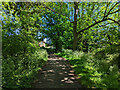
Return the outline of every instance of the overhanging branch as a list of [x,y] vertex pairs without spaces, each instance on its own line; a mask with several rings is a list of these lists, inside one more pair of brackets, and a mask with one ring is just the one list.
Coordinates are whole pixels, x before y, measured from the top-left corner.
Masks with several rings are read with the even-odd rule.
[[97,21],[91,25],[86,28],[85,28],[78,32],[78,34],[79,34],[84,31],[87,30],[92,27],[95,26],[95,25],[107,20],[108,19],[102,19],[101,21]]
[[106,8],[104,12],[104,15],[103,20],[105,17],[105,15],[108,7],[110,3],[111,2],[107,3],[107,4]]
[[117,10],[113,12],[109,13],[109,15],[120,11],[120,9]]
[[110,24],[113,24],[115,22],[110,22],[112,23],[107,23],[103,25],[99,25],[99,27],[104,27]]
[[110,13],[114,7],[118,4],[120,3],[118,1],[108,12],[108,14],[103,17],[105,18],[106,17],[107,19],[108,15],[115,13],[119,11],[119,9],[114,12]]
[[120,25],[120,23],[119,22],[114,20],[110,18],[106,18],[108,19],[102,19],[101,21],[97,21],[91,25],[85,28],[78,32],[78,34],[79,34],[84,31],[87,30],[92,27],[98,24],[107,20],[109,20],[113,21],[118,24]]
[[110,20],[113,21],[119,25],[120,23],[119,22],[114,20],[114,19],[109,18],[106,20]]

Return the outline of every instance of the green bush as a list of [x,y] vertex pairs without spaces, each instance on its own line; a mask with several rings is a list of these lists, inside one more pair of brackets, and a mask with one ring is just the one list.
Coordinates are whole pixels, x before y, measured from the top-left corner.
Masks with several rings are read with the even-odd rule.
[[10,57],[6,59],[3,58],[2,65],[3,65],[2,68],[2,75],[3,73],[2,78],[3,76],[2,81],[3,87],[7,88],[11,88],[26,87],[26,88],[31,87],[31,83],[35,78],[35,74],[36,76],[37,72],[46,61],[47,61],[48,55],[46,51],[42,49],[42,50],[35,51],[35,53],[34,54],[30,53],[23,56],[25,57],[21,56],[23,55],[19,56]]
[[[120,75],[119,68],[118,68],[116,63],[113,63],[115,60],[119,55],[120,54],[107,54],[106,51],[103,59],[102,55],[100,55],[101,53],[98,54],[98,51],[96,55],[96,52],[90,53],[86,53],[79,51],[74,51],[74,52],[71,50],[63,50],[63,52],[57,54],[62,56],[64,57],[69,60],[69,61],[72,65],[75,70],[75,72],[80,78],[80,80],[82,84],[87,86],[89,87],[104,88],[104,87],[107,88],[116,88],[120,87],[120,82],[117,80],[120,80]],[[99,52],[103,52],[101,51],[99,50]]]

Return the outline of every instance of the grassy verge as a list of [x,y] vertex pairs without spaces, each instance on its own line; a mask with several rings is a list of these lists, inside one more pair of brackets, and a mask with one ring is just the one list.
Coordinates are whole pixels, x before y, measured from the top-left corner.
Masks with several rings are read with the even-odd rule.
[[[75,72],[78,76],[80,79],[80,81],[81,83],[89,88],[95,87],[96,88],[120,88],[120,74],[118,66],[117,60],[120,55],[119,55],[118,51],[117,51],[113,53],[108,53],[108,51],[105,52],[104,48],[103,50],[98,50],[90,53],[86,53],[78,51],[72,52],[74,51],[70,50],[66,49],[68,50],[64,50],[61,52],[56,54],[63,57],[67,59],[72,65],[75,70]],[[107,50],[109,50],[108,48]]]

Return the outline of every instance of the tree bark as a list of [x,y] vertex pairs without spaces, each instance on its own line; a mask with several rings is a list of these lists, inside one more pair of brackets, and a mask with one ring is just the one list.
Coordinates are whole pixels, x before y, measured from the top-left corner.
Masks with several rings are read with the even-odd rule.
[[[119,18],[120,16],[120,12],[118,14],[118,20],[119,24],[118,25],[119,33],[120,33],[120,18]],[[119,3],[118,8],[120,10],[120,5]],[[119,35],[120,37],[120,34],[117,34]],[[119,37],[119,39],[120,39],[120,38]]]
[[76,2],[74,2],[74,19],[73,32],[74,39],[73,42],[73,50],[74,52],[77,48],[78,39],[77,26],[77,19],[78,7],[78,3]]

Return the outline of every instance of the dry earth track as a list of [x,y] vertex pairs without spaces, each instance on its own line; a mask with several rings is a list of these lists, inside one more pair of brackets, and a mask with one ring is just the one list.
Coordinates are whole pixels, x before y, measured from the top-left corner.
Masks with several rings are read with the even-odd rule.
[[39,72],[38,76],[38,80],[33,84],[33,88],[80,88],[82,87],[79,82],[78,83],[75,73],[74,75],[74,71],[71,67],[71,66],[68,61],[63,58],[53,54],[49,54],[49,57],[47,62],[43,67],[43,69]]

